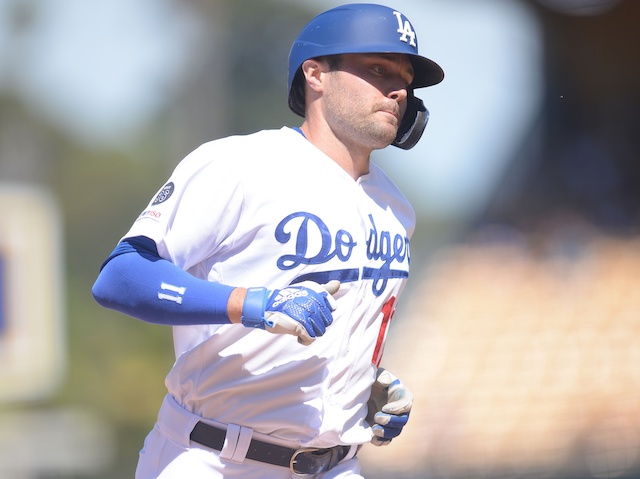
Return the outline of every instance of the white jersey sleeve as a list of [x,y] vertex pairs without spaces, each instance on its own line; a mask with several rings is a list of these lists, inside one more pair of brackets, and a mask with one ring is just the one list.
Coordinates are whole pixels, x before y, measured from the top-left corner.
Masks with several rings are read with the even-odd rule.
[[[202,146],[186,157],[177,167],[169,180],[140,215],[126,236],[146,235],[155,241],[160,255],[186,270],[191,270],[196,267],[195,275],[202,278],[207,278],[206,272],[200,267],[209,259],[214,257],[228,235],[236,228],[243,201],[242,185],[237,169],[229,159],[215,154],[216,144],[210,143]],[[232,143],[234,138],[223,140]]]

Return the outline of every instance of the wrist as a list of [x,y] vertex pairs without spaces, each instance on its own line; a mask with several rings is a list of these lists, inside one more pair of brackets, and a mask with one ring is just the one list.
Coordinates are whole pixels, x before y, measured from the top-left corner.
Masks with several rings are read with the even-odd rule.
[[246,288],[237,287],[233,289],[228,299],[227,306],[227,314],[230,322],[236,324],[241,323],[242,310],[244,301],[246,294]]
[[266,304],[268,296],[268,290],[263,287],[255,287],[246,289],[246,294],[243,301],[240,322],[247,327],[264,329],[266,321],[264,317]]

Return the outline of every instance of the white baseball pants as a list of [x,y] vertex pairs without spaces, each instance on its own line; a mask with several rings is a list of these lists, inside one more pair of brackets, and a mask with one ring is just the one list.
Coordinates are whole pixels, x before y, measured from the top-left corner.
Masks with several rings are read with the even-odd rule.
[[[236,432],[228,435],[222,451],[216,451],[191,441],[189,436],[195,425],[202,418],[183,409],[171,396],[167,395],[160,409],[157,421],[153,429],[146,438],[140,456],[135,477],[137,479],[183,479],[187,477],[191,479],[295,479],[299,477],[287,468],[246,459],[239,451],[246,450],[242,443],[247,444],[251,437],[267,442],[275,442],[273,438],[254,432],[250,429],[232,425],[225,425],[207,420],[212,425]],[[359,461],[354,455],[357,448],[353,447],[351,453],[340,463],[328,472],[314,476],[304,476],[315,479],[362,479]],[[281,443],[280,445],[296,448],[296,445]]]

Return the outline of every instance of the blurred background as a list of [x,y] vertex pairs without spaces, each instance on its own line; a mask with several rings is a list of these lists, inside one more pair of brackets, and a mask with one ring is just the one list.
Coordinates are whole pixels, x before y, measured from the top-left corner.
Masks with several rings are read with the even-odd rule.
[[[418,214],[418,228],[412,243],[412,278],[392,324],[383,364],[400,376],[417,395],[411,420],[402,435],[387,448],[364,447],[361,455],[366,478],[489,478],[640,478],[640,20],[640,1],[631,0],[396,0],[388,5],[405,12],[418,32],[420,52],[438,62],[447,74],[442,84],[416,92],[431,111],[431,120],[418,147],[406,152],[391,147],[373,156],[407,194]],[[97,0],[0,0],[0,477],[10,479],[104,479],[133,477],[137,456],[164,394],[163,378],[174,361],[169,328],[144,323],[98,307],[89,293],[101,263],[181,158],[203,142],[224,136],[301,123],[286,107],[287,54],[295,34],[314,14],[343,2],[303,0]]]

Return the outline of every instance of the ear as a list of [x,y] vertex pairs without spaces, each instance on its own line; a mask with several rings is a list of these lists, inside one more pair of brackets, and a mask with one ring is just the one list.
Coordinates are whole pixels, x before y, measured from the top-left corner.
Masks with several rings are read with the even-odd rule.
[[322,74],[326,69],[326,65],[324,62],[314,59],[310,59],[305,61],[304,61],[301,67],[305,80],[306,84],[314,91],[319,92],[322,90],[322,80],[323,82]]

